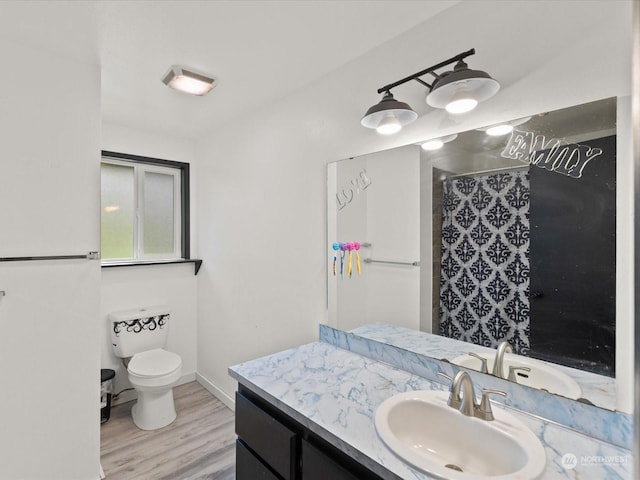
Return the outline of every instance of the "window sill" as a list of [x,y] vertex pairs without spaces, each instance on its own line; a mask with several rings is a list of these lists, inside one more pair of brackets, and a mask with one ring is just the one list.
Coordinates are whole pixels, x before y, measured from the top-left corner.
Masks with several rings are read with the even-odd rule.
[[135,260],[127,261],[102,261],[101,268],[124,267],[130,267],[139,266],[156,265],[179,264],[190,263],[194,263],[194,275],[197,275],[200,269],[202,263],[202,259],[175,259],[171,260],[141,260],[133,261]]

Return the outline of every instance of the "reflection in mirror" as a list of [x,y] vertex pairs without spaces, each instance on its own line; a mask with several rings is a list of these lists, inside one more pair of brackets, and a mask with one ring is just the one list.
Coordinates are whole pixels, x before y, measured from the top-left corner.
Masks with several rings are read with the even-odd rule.
[[[362,334],[361,326],[379,321],[439,335],[452,339],[448,360],[471,369],[492,371],[499,343],[509,342],[500,376],[553,393],[615,409],[615,362],[616,98],[611,98],[445,137],[423,149],[416,144],[329,164],[329,245],[360,243],[361,269],[350,268],[356,252],[348,247],[329,252],[330,263],[335,252],[336,275],[329,267],[329,320],[336,327]],[[601,385],[589,398],[579,384]]]

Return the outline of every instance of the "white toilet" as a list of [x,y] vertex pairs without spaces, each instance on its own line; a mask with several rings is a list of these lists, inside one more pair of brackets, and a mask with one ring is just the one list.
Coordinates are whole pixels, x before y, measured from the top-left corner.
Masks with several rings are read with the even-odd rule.
[[155,430],[168,425],[176,419],[172,388],[181,377],[182,363],[179,355],[163,350],[167,340],[170,309],[166,306],[154,306],[144,308],[115,312],[110,314],[112,345],[116,356],[125,359],[129,381],[137,393],[137,402],[132,409],[132,417],[136,426],[143,430]]

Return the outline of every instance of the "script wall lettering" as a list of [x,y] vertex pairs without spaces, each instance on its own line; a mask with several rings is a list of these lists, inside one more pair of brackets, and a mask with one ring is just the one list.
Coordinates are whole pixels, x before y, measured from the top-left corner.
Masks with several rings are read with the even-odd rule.
[[566,144],[562,145],[560,140],[552,138],[547,140],[544,135],[537,135],[532,132],[514,130],[505,148],[501,153],[502,157],[516,160],[574,178],[580,178],[586,165],[592,160],[603,153],[601,149],[578,144]]
[[371,180],[368,176],[365,169],[361,170],[358,175],[358,176],[350,181],[350,187],[342,188],[336,195],[336,199],[339,211],[340,210],[353,201],[355,195],[358,195],[372,184]]

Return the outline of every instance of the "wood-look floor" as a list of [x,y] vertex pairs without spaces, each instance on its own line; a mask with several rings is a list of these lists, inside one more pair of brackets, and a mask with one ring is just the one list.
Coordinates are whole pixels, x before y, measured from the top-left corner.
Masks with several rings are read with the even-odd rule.
[[174,388],[174,400],[178,417],[171,425],[155,431],[144,431],[137,428],[131,419],[131,409],[134,401],[112,407],[110,421],[101,425],[101,463],[107,480],[235,480],[235,450],[234,413],[195,381]]

